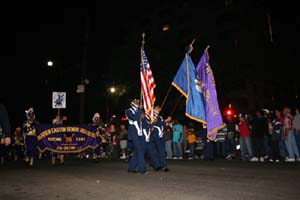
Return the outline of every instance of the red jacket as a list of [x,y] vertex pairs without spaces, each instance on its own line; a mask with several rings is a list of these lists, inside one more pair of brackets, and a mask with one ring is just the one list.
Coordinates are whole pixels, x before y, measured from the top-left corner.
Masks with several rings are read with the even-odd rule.
[[249,127],[246,122],[241,122],[239,123],[240,137],[243,138],[248,137],[250,136],[250,132]]

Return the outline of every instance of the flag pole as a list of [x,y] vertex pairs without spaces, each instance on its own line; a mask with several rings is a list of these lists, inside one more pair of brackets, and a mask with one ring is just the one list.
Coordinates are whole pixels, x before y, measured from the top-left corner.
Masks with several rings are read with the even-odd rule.
[[172,116],[176,109],[181,99],[181,97],[184,95],[181,94],[176,103],[171,113],[170,112],[170,116]]
[[[142,49],[141,47],[140,53],[141,55],[142,69],[144,72],[144,62],[142,53]],[[142,36],[142,47],[145,43],[145,35],[146,35],[143,31]],[[140,96],[140,103],[143,103],[143,96],[142,89],[141,87]]]
[[195,39],[193,39],[193,40],[189,46],[188,51],[188,53],[191,53],[193,49],[193,45],[195,41]]
[[189,70],[188,55],[189,54],[191,53],[193,49],[193,45],[195,41],[195,39],[193,39],[193,40],[189,46],[189,47],[185,55],[186,61],[186,70],[188,85],[188,97],[190,92],[190,86],[189,88],[190,82],[190,77],[189,72],[190,74]]
[[207,53],[208,59],[209,57],[208,49],[211,47],[208,45],[205,50],[205,52]]
[[167,92],[166,96],[165,96],[163,101],[161,105],[161,109],[162,109],[170,92],[172,87],[172,84],[170,84],[170,85]]
[[207,50],[211,47],[208,45],[205,50],[205,51],[209,51]]

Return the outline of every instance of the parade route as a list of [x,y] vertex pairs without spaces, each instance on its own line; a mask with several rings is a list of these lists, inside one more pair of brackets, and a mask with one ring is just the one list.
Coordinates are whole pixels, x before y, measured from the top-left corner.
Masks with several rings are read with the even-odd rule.
[[99,199],[111,200],[120,199],[141,200],[153,200],[157,199],[172,200],[214,200],[267,199],[273,200],[286,199],[293,200],[300,199],[300,192],[299,188],[300,176],[300,163],[255,163],[236,161],[214,160],[216,161],[188,160],[170,160],[169,163],[170,172],[155,172],[150,170],[147,174],[127,173],[127,163],[123,161],[102,161],[95,163],[89,160],[85,160],[67,159],[64,166],[51,166],[48,160],[43,160],[37,161],[35,168],[28,168],[24,166],[22,162],[18,163],[11,161],[4,166],[0,166],[0,200],[41,200],[39,199],[50,200],[90,200]]

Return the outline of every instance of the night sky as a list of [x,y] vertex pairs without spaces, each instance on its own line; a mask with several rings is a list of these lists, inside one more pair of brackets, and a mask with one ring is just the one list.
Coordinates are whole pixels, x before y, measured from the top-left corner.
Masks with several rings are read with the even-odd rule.
[[[56,112],[51,105],[52,91],[67,91],[67,109],[62,110],[62,114],[68,116],[69,123],[77,123],[79,119],[79,95],[75,92],[82,79],[88,79],[90,83],[86,86],[85,101],[85,122],[90,122],[94,112],[100,112],[105,118],[108,113],[122,115],[131,97],[139,98],[139,55],[142,31],[146,33],[145,48],[157,85],[155,90],[158,104],[162,102],[173,78],[184,56],[186,46],[195,38],[194,50],[191,55],[196,65],[206,45],[210,45],[211,64],[214,71],[221,106],[228,103],[228,98],[224,98],[233,85],[237,85],[242,80],[265,81],[273,85],[274,95],[284,105],[299,92],[299,15],[296,10],[297,6],[282,2],[275,4],[271,1],[223,1],[182,1],[176,0],[169,4],[164,1],[155,2],[127,3],[129,1],[105,3],[101,1],[93,4],[33,3],[20,3],[1,7],[1,99],[7,107],[13,126],[19,125],[25,118],[25,110],[32,106],[37,111],[37,120],[49,124]],[[171,112],[180,95],[173,87],[170,93],[164,110],[166,114]],[[119,96],[111,96],[106,89],[112,85],[122,87],[126,93]],[[270,41],[267,18],[267,13],[270,13],[273,35],[273,42]],[[170,25],[170,30],[165,32],[161,30],[164,24]],[[52,60],[54,64],[53,68],[47,67],[47,60]]]

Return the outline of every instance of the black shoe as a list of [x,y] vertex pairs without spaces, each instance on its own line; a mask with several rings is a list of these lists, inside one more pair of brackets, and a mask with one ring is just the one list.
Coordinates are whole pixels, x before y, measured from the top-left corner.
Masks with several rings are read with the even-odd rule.
[[137,173],[137,171],[135,170],[131,171],[133,170],[128,170],[128,173]]
[[154,168],[154,172],[155,170],[156,172],[161,170],[163,168],[159,167],[158,168]]
[[164,167],[163,169],[162,167],[162,171],[167,172],[169,171],[168,167]]

